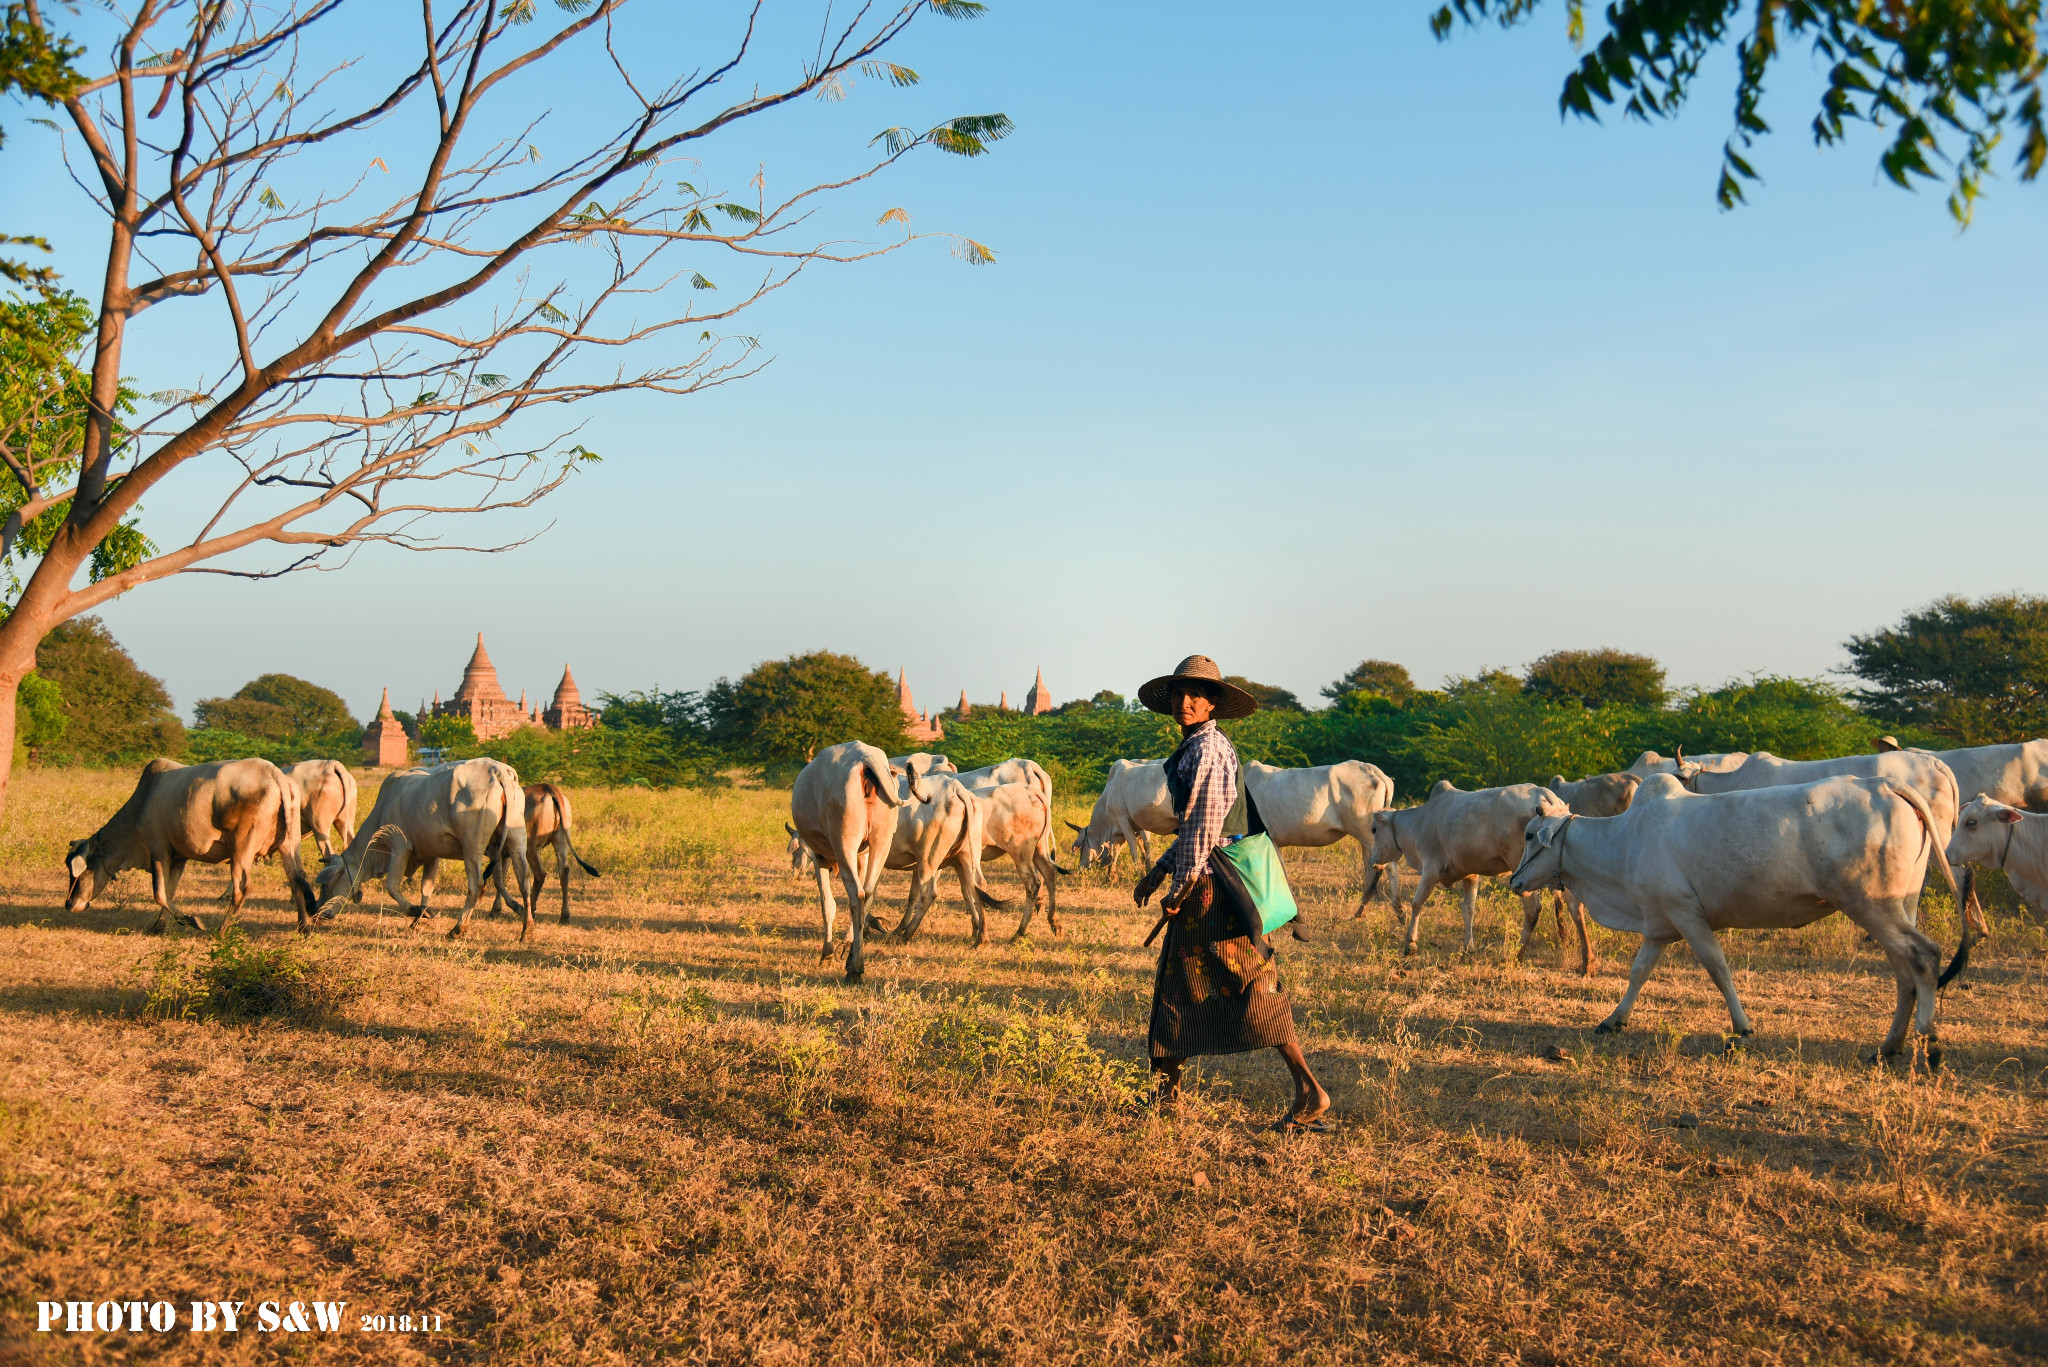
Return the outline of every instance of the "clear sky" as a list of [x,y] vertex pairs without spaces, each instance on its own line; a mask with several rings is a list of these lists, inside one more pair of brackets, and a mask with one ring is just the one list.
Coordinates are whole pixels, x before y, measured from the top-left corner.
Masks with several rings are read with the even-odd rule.
[[[1556,88],[1571,59],[1560,9],[1527,31],[1430,38],[1425,5],[996,2],[980,23],[927,22],[893,55],[926,77],[914,92],[864,83],[840,106],[809,103],[726,154],[775,178],[853,161],[879,127],[1001,109],[1018,127],[988,158],[920,157],[878,193],[927,228],[961,231],[997,249],[999,265],[971,270],[934,245],[809,278],[749,322],[777,359],[758,379],[692,399],[636,399],[592,410],[580,438],[606,459],[500,535],[553,525],[531,545],[500,557],[365,551],[345,571],[259,583],[196,576],[139,589],[102,615],[182,708],[273,669],[336,687],[364,715],[387,683],[401,706],[454,686],[480,629],[512,694],[550,690],[567,659],[586,691],[695,687],[769,657],[828,647],[907,674],[922,704],[1020,695],[1040,664],[1056,699],[1134,686],[1192,651],[1307,696],[1366,655],[1403,661],[1424,684],[1562,648],[1610,645],[1655,655],[1679,684],[1839,668],[1843,642],[1941,594],[2048,589],[2032,535],[2048,482],[2039,414],[2048,331],[2048,190],[1997,180],[1968,233],[1957,234],[1934,187],[1909,195],[1876,178],[1877,134],[1818,152],[1806,132],[1819,79],[1803,54],[1776,75],[1752,205],[1723,214],[1711,198],[1733,85],[1727,61],[1704,71],[1682,119],[1655,127],[1559,121]],[[7,115],[7,222],[61,238],[74,283],[93,280],[97,227],[47,165],[47,133]],[[143,387],[178,384],[188,321],[146,314],[129,356]],[[168,492],[145,511],[169,519],[190,511]]]

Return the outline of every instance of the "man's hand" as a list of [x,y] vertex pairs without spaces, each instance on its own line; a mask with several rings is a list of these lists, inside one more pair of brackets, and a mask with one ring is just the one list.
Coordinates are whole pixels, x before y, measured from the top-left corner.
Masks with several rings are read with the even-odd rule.
[[1160,866],[1154,866],[1136,885],[1133,894],[1135,904],[1140,907],[1144,907],[1167,877],[1165,869]]

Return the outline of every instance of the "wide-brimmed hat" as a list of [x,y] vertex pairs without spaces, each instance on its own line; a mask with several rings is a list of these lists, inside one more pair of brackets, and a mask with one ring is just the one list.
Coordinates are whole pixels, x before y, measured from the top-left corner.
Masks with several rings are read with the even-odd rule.
[[1250,715],[1257,710],[1258,703],[1250,693],[1224,680],[1219,667],[1209,657],[1197,654],[1185,658],[1172,673],[1151,679],[1141,686],[1137,693],[1140,703],[1151,711],[1169,713],[1179,683],[1191,680],[1205,683],[1216,696],[1215,718],[1232,719]]

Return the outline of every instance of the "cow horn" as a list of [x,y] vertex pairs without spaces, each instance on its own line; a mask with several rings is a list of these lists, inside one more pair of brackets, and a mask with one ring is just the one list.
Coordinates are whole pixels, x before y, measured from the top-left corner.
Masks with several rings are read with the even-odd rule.
[[1070,820],[1064,821],[1071,829],[1080,834],[1086,834],[1086,829],[1084,826],[1074,823]]

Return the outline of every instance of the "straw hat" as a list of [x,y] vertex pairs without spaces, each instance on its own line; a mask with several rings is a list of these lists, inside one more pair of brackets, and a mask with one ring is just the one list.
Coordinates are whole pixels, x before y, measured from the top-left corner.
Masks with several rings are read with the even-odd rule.
[[1205,655],[1191,655],[1182,661],[1172,673],[1149,680],[1138,689],[1138,699],[1147,709],[1169,714],[1178,683],[1189,680],[1205,683],[1216,698],[1215,718],[1219,720],[1246,717],[1257,710],[1257,701],[1251,694],[1225,681],[1217,664]]

